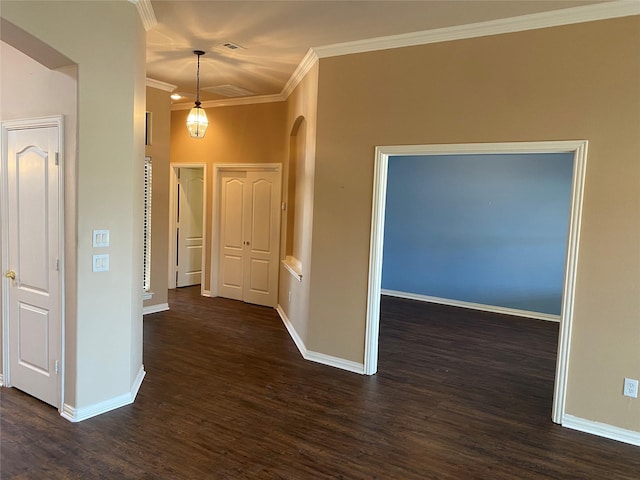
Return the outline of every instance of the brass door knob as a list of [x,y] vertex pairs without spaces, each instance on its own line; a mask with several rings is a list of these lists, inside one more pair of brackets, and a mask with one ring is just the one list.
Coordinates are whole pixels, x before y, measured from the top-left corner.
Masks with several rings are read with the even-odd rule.
[[16,276],[16,273],[12,270],[10,270],[5,273],[5,277],[10,279],[15,280]]

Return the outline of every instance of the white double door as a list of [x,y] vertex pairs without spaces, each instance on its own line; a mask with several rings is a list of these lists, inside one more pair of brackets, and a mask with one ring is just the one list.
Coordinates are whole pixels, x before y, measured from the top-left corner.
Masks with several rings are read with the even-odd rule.
[[4,321],[8,329],[8,339],[4,339],[4,347],[8,348],[9,368],[5,369],[6,383],[59,408],[61,385],[59,371],[61,344],[61,242],[60,238],[62,198],[58,157],[62,119],[56,118],[20,122],[4,122],[2,129],[4,147],[2,167],[5,180],[2,213],[5,219],[3,223],[3,297]]
[[218,295],[255,304],[276,307],[278,282],[281,179],[280,171],[250,171],[222,171],[220,175],[220,225]]

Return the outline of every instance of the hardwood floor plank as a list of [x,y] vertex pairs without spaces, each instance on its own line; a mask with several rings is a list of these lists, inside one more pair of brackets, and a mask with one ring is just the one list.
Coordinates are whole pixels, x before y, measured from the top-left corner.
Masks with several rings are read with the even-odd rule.
[[639,448],[563,428],[550,421],[558,324],[385,297],[382,302],[379,374],[369,378],[303,360],[274,310],[230,300],[200,297],[198,287],[170,291],[170,310],[144,317],[144,363],[147,374],[134,404],[74,425],[66,421],[52,408],[14,389],[0,389],[0,479],[401,479],[637,479],[640,468]]

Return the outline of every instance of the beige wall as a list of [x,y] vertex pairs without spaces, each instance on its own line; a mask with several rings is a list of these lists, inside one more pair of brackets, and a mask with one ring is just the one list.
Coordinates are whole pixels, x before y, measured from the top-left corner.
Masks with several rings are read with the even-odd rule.
[[150,291],[154,294],[151,299],[144,301],[144,307],[167,304],[168,274],[167,261],[168,257],[169,201],[169,170],[171,114],[171,101],[169,92],[154,88],[146,87],[146,110],[152,114],[152,144],[145,147],[145,154],[152,157],[152,213],[151,226],[152,230],[151,257],[151,284]]
[[268,103],[229,107],[206,108],[209,125],[205,138],[199,139],[190,138],[186,126],[187,110],[176,110],[171,113],[171,142],[170,157],[171,163],[205,163],[207,167],[206,220],[205,231],[207,235],[205,269],[205,289],[210,291],[211,239],[211,227],[213,192],[213,165],[219,163],[283,163],[285,159],[285,137],[284,130],[286,110],[285,102]]
[[[289,206],[293,205],[295,212],[292,225],[284,223],[282,237],[283,243],[289,235],[292,243],[292,252],[301,265],[302,280],[298,281],[281,265],[278,303],[300,339],[307,346],[309,291],[311,283],[311,249],[313,209],[313,182],[315,162],[317,101],[318,95],[318,64],[316,63],[289,97],[287,103],[286,136],[288,145],[295,142],[296,179],[295,198],[289,198],[290,189],[286,182],[283,189],[285,201]],[[289,165],[292,156],[289,151],[286,158],[284,179],[288,179]],[[296,138],[290,139],[298,122],[305,132],[297,130]]]
[[[144,152],[143,138],[145,101],[145,34],[135,6],[128,2],[24,2],[2,1],[2,17],[78,64],[76,177],[65,185],[66,217],[75,221],[76,235],[66,238],[68,249],[77,240],[77,264],[64,259],[67,277],[66,334],[73,338],[66,343],[66,386],[64,403],[73,408],[80,409],[127,396],[142,365],[142,305],[140,281],[142,269],[142,180]],[[92,274],[92,230],[110,228],[110,272]],[[32,92],[22,90],[11,94],[27,98]]]
[[640,16],[332,58],[320,60],[312,261],[313,272],[309,317],[308,346],[314,350],[359,362],[363,362],[374,149],[378,145],[588,139],[589,147],[570,363],[566,413],[640,432],[640,402],[622,396],[622,378],[640,376],[640,160]]

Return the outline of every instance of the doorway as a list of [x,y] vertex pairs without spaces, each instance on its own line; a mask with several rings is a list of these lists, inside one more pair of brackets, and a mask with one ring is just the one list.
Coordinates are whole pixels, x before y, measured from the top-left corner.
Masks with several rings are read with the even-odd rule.
[[225,297],[265,306],[275,307],[277,303],[278,279],[280,255],[281,164],[224,164],[215,166],[214,175],[215,192],[214,196],[213,241],[211,272],[211,283],[212,295]]
[[64,247],[64,223],[63,120],[61,116],[3,122],[2,127],[2,206],[2,276],[3,380],[4,385],[17,388],[57,408],[61,408],[63,391],[62,370],[63,349]]
[[371,240],[370,247],[367,310],[365,341],[365,373],[371,375],[376,373],[378,361],[378,344],[383,248],[388,162],[390,156],[425,155],[505,154],[540,153],[563,153],[572,152],[574,157],[567,246],[561,310],[552,417],[553,422],[561,423],[564,414],[567,378],[569,345],[570,343],[578,252],[578,245],[587,151],[587,141],[559,141],[555,142],[535,142],[483,144],[423,145],[405,146],[376,146],[374,173]]
[[170,177],[170,213],[169,252],[169,288],[183,287],[197,285],[201,285],[201,294],[204,293],[204,276],[206,233],[204,227],[206,223],[206,164],[196,163],[186,164],[171,164]]

